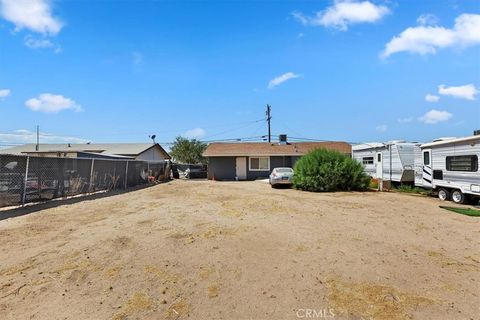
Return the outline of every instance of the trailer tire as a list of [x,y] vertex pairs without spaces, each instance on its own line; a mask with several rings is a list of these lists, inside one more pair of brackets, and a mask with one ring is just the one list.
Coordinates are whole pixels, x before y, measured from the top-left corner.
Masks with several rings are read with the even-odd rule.
[[454,190],[452,193],[452,198],[453,202],[460,204],[462,204],[466,202],[466,198],[465,194],[464,194],[459,190]]
[[450,192],[446,189],[442,189],[444,188],[440,189],[439,189],[438,193],[438,197],[441,201],[445,201],[450,199]]

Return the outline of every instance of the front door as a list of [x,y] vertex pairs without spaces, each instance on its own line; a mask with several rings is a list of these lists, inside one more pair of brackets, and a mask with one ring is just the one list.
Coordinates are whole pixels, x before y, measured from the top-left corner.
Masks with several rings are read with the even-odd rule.
[[246,157],[237,157],[236,160],[236,178],[239,180],[245,180],[247,177],[247,172],[246,168],[247,166],[247,162]]
[[433,173],[432,164],[431,149],[426,149],[422,151],[423,168],[422,173],[422,182],[423,186],[428,187],[432,187],[432,171]]
[[379,179],[383,179],[383,156],[381,152],[377,152],[376,157],[376,178]]

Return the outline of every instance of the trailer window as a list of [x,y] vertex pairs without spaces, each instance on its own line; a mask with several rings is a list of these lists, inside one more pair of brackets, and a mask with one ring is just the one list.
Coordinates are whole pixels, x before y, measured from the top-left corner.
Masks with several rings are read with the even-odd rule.
[[472,172],[476,172],[478,169],[478,159],[477,155],[465,155],[463,156],[447,156],[446,159],[446,167],[447,171],[455,171]]
[[369,164],[374,164],[374,157],[363,157],[362,159],[362,163],[366,165]]
[[423,155],[423,161],[424,165],[430,165],[430,152],[426,151],[428,152],[424,152]]

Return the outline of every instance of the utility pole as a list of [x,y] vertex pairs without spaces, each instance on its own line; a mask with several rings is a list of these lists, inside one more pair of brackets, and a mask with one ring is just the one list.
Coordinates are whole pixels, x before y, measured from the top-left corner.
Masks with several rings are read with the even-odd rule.
[[267,108],[266,112],[268,129],[268,141],[270,144],[271,140],[271,106],[267,104]]
[[36,151],[39,151],[39,125],[37,125],[36,136]]

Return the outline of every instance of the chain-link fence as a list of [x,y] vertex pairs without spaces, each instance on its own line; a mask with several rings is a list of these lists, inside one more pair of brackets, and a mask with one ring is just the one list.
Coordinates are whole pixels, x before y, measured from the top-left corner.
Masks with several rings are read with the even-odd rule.
[[169,178],[170,167],[169,162],[165,161],[111,160],[103,159],[38,157],[17,155],[0,155],[0,207],[15,205],[22,205],[29,202],[43,201],[105,190],[107,191],[132,187],[150,182]]

